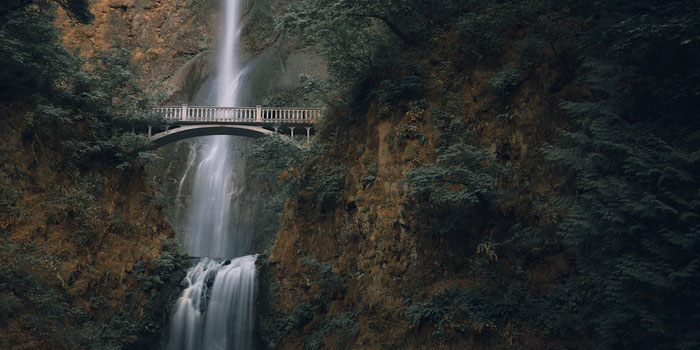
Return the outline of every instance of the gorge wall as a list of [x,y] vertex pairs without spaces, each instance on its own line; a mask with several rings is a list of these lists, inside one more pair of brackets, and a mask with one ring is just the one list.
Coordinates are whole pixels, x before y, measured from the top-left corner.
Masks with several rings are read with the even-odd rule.
[[[102,0],[94,3],[91,8],[95,16],[93,23],[86,25],[72,23],[63,11],[57,22],[62,31],[62,39],[65,46],[87,56],[98,50],[105,50],[113,46],[121,46],[130,50],[141,81],[160,91],[164,91],[168,97],[167,102],[173,104],[190,103],[211,77],[220,23],[220,2],[213,0],[196,1],[116,0]],[[258,0],[244,1],[241,47],[244,62],[254,62],[248,89],[243,99],[249,103],[262,103],[269,91],[296,88],[299,83],[299,74],[304,73],[325,77],[325,65],[314,51],[299,44],[298,40],[280,40],[280,34],[274,30],[275,18],[279,17],[290,1]]]
[[18,118],[11,117],[2,121],[3,138],[0,174],[0,185],[3,201],[0,215],[2,278],[0,282],[0,295],[4,315],[0,324],[0,347],[11,349],[146,348],[159,340],[165,309],[174,299],[187,262],[162,212],[163,206],[154,200],[156,189],[146,184],[142,170],[123,172],[108,168],[95,168],[82,172],[66,162],[66,154],[62,151],[49,148],[31,134]]
[[296,155],[268,153],[285,141],[261,143],[253,155],[287,199],[274,243],[258,261],[262,275],[257,331],[264,347],[289,349],[354,348],[446,349],[679,348],[698,343],[698,332],[686,323],[700,304],[696,294],[698,248],[697,185],[700,161],[697,115],[699,94],[685,92],[700,81],[698,70],[691,62],[700,56],[699,46],[685,46],[680,38],[696,35],[700,27],[687,13],[692,5],[684,1],[627,6],[614,1],[583,5],[553,1],[452,1],[368,3],[300,0],[286,15],[287,30],[299,30],[316,43],[329,63],[331,81],[326,88],[327,113],[311,148]]
[[[700,165],[698,122],[698,17],[691,1],[625,3],[605,1],[581,5],[566,1],[434,1],[353,2],[322,0],[271,1],[251,0],[245,5],[241,55],[250,66],[242,99],[246,105],[311,103],[327,107],[311,146],[273,136],[245,146],[250,191],[260,191],[255,252],[260,252],[256,336],[259,348],[306,349],[335,348],[695,348],[700,342],[697,327],[698,196]],[[128,131],[145,125],[124,115],[160,92],[167,105],[208,101],[219,21],[218,1],[152,0],[98,0],[92,4],[93,24],[80,24],[58,9],[61,44],[88,60],[84,68],[56,49],[32,62],[4,33],[31,24],[1,10],[0,62],[6,67],[0,75],[0,161],[0,347],[77,349],[158,348],[168,309],[177,294],[187,261],[174,238],[189,196],[193,142],[181,142],[138,157],[132,151],[144,138]],[[42,68],[50,63],[38,76],[19,74],[25,65]],[[143,95],[118,94],[137,86],[150,88]],[[16,36],[31,50],[40,38]],[[301,72],[320,78],[308,90]],[[108,50],[115,45],[128,48],[128,52]]]
[[[50,3],[1,11],[4,25],[1,30],[23,45],[11,47],[3,45],[11,54],[3,53],[3,82],[0,106],[0,127],[3,133],[0,161],[0,260],[2,267],[0,294],[3,315],[0,321],[0,347],[10,349],[149,349],[159,342],[169,307],[175,299],[188,262],[163,214],[164,203],[158,199],[158,189],[148,182],[143,166],[147,161],[129,155],[143,140],[123,129],[131,116],[119,103],[136,104],[144,101],[130,83],[138,83],[129,59],[111,51],[94,61],[96,50],[107,50],[129,35],[119,13],[127,7],[105,1],[92,9],[96,16],[93,25],[70,21],[60,9],[58,19],[51,16],[56,9]],[[173,72],[180,62],[173,60],[156,70],[153,63],[147,77],[137,76],[141,83]],[[61,48],[59,39],[70,49],[78,48],[90,65],[85,65]],[[159,38],[144,39],[143,47],[156,43]],[[52,23],[58,23],[65,31],[55,32]]]
[[[2,277],[0,287],[3,316],[0,322],[0,347],[11,349],[78,349],[153,348],[161,339],[162,327],[167,321],[167,311],[176,297],[188,262],[165,218],[163,194],[150,182],[143,166],[149,162],[129,155],[143,140],[121,128],[142,98],[134,95],[134,86],[157,82],[162,90],[165,81],[214,41],[207,38],[207,28],[197,22],[196,14],[173,2],[126,2],[102,1],[91,7],[95,18],[91,24],[80,24],[49,3],[42,3],[36,13],[32,7],[1,11],[5,25],[0,29],[25,46],[7,48],[12,54],[3,53],[3,77],[10,72],[13,86],[3,84],[0,123],[3,133],[0,178],[1,207],[0,216]],[[122,45],[134,47],[127,58],[111,52],[101,56],[99,51]],[[90,64],[84,66],[59,46],[59,39],[69,50],[78,52]],[[27,31],[41,38],[26,40]],[[170,47],[162,44],[170,40],[180,46]],[[57,24],[63,32],[53,32],[52,23]],[[27,93],[13,95],[7,94],[11,90]],[[136,72],[130,60],[142,69]],[[183,90],[181,81],[175,90]],[[125,106],[112,108],[123,101]]]

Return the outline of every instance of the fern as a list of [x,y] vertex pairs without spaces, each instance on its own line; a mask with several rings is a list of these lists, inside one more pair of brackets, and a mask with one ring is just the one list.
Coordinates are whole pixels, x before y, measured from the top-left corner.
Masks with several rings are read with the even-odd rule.
[[501,300],[492,299],[472,289],[464,289],[458,286],[453,286],[448,289],[435,290],[425,301],[413,303],[405,308],[403,315],[414,327],[419,328],[424,324],[434,329],[432,333],[437,340],[443,341],[454,332],[461,333],[471,332],[480,333],[495,329],[495,324],[501,321],[506,313],[506,307]]
[[416,200],[429,203],[434,207],[449,206],[472,206],[479,203],[497,199],[502,195],[502,191],[496,186],[496,177],[504,173],[505,169],[486,151],[464,144],[458,144],[450,147],[438,157],[436,163],[417,167],[406,172],[404,182],[408,184],[410,188],[409,195]]
[[460,226],[459,222],[475,207],[484,206],[491,202],[497,201],[505,194],[497,185],[497,177],[505,173],[505,168],[498,164],[490,153],[462,143],[458,143],[449,147],[440,154],[434,164],[422,165],[407,171],[402,182],[407,184],[409,188],[408,194],[420,212],[423,220],[438,220],[440,225],[426,225],[437,227],[440,233],[446,233]]
[[[700,181],[692,174],[698,169],[691,159],[698,146],[696,135],[672,138],[659,132],[658,126],[650,124],[631,124],[611,114],[581,119],[579,130],[562,134],[568,147],[547,147],[544,151],[548,159],[571,169],[578,189],[578,195],[555,200],[566,212],[566,218],[559,226],[559,232],[576,254],[578,265],[588,282],[593,298],[587,306],[598,311],[589,321],[599,334],[602,344],[607,347],[654,346],[677,342],[692,344],[700,339],[700,333],[686,321],[697,322],[700,302],[694,290],[700,279],[697,269],[699,258],[697,252],[700,247],[700,222],[694,212]],[[599,106],[570,104],[565,107],[583,114],[607,110]],[[666,130],[672,135],[683,135],[683,131]]]
[[355,337],[358,333],[358,329],[356,325],[355,316],[354,312],[344,312],[328,320],[324,320],[318,323],[321,326],[314,330],[310,337],[304,344],[304,350],[317,350],[329,344],[331,339],[335,340],[333,348],[341,348],[346,346],[351,337]]

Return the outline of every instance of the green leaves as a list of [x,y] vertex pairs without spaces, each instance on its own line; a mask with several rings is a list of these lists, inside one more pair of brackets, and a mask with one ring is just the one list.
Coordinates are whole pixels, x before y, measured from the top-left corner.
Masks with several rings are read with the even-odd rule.
[[451,335],[469,332],[480,333],[493,329],[496,323],[507,314],[506,307],[501,301],[495,300],[481,294],[469,288],[465,288],[455,285],[448,289],[435,290],[425,301],[413,303],[405,308],[403,315],[417,328],[423,325],[429,325],[434,327],[433,335],[441,342]]
[[0,64],[3,68],[0,72],[0,102],[6,103],[10,101],[35,101],[42,95],[49,97],[57,93],[58,81],[69,76],[70,69],[76,65],[76,60],[57,43],[57,32],[51,23],[55,19],[50,4],[40,1],[34,6],[12,10],[4,13],[0,10]]
[[[144,144],[143,139],[131,134],[135,130],[145,130],[147,123],[156,121],[157,117],[153,111],[153,99],[138,85],[136,68],[130,64],[130,53],[122,47],[98,52],[85,63],[82,59],[67,52],[58,41],[57,32],[53,25],[55,7],[44,1],[37,1],[36,6],[18,7],[6,12],[0,11],[0,64],[3,68],[0,72],[0,103],[5,105],[16,104],[34,105],[34,110],[25,117],[26,134],[37,134],[42,142],[50,147],[67,147],[71,154],[67,159],[82,167],[91,167],[90,161],[98,160],[114,165],[132,161],[137,157],[133,151]],[[82,22],[89,20],[90,15],[87,0],[62,0],[57,2]]]
[[428,203],[432,206],[437,208],[447,206],[469,208],[479,203],[484,204],[490,201],[497,200],[503,193],[496,185],[496,178],[505,173],[505,168],[498,164],[490,153],[462,143],[451,146],[438,157],[435,164],[423,165],[410,170],[406,172],[404,182],[408,184],[410,189],[409,194],[412,198],[420,202]]
[[355,319],[356,315],[352,312],[348,311],[321,322],[319,322],[319,327],[315,328],[308,341],[304,342],[304,350],[318,350],[330,343],[331,339],[335,339],[336,341],[332,347],[339,348],[346,346],[345,341],[352,337],[356,336],[358,332]]
[[564,132],[565,146],[544,148],[547,159],[571,169],[576,179],[577,195],[555,201],[566,210],[565,220],[559,225],[560,235],[576,254],[578,265],[584,277],[591,282],[593,300],[586,307],[598,311],[589,321],[599,334],[602,344],[607,347],[673,344],[683,337],[688,341],[696,336],[681,319],[692,319],[699,302],[693,295],[693,286],[699,282],[697,249],[700,245],[700,220],[690,214],[700,181],[693,175],[692,154],[700,145],[694,138],[686,138],[683,131],[651,124],[631,124],[614,115],[611,109],[593,105],[568,104],[580,118],[580,128],[573,132]]
[[497,185],[497,178],[506,173],[505,168],[498,163],[489,152],[463,143],[457,143],[442,151],[434,164],[425,164],[409,170],[404,173],[405,177],[401,182],[408,185],[408,195],[411,200],[409,207],[415,209],[418,214],[415,219],[415,223],[421,224],[421,231],[437,233],[443,235],[451,232],[462,234],[469,220],[473,218],[476,210],[487,208],[489,204],[500,200],[505,194]]
[[489,82],[490,87],[494,89],[498,93],[502,95],[506,95],[513,91],[521,82],[521,74],[518,69],[512,66],[507,66],[492,77]]
[[459,17],[456,24],[456,33],[462,50],[469,58],[475,62],[480,62],[494,57],[501,52],[501,38],[504,21],[502,11],[479,11],[480,7],[477,7]]
[[412,100],[421,99],[424,93],[424,85],[422,77],[412,74],[404,76],[397,80],[392,80],[388,79],[380,82],[378,87],[373,92],[379,102],[384,105],[384,108],[391,109],[404,105]]
[[275,28],[280,32],[296,35],[307,44],[315,46],[328,64],[329,72],[336,87],[342,89],[359,80],[366,79],[368,73],[381,73],[391,66],[384,66],[389,57],[402,55],[405,46],[419,47],[429,43],[435,32],[442,30],[455,20],[456,16],[477,2],[466,3],[447,0],[429,1],[395,0],[390,2],[380,1],[314,0],[300,0],[292,3],[278,21]]
[[309,185],[307,189],[311,194],[314,202],[314,206],[322,213],[327,213],[334,209],[342,198],[342,194],[345,186],[345,180],[346,168],[343,166],[337,166],[324,169],[318,167],[311,178],[307,179]]

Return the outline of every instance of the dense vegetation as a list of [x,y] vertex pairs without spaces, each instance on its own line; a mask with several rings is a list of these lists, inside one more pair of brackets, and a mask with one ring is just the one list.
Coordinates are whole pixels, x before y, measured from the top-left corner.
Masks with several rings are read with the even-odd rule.
[[[0,73],[0,101],[3,107],[3,120],[17,113],[27,112],[23,122],[27,126],[24,138],[38,137],[49,146],[64,147],[72,163],[84,167],[97,164],[110,166],[115,163],[128,167],[139,155],[134,152],[146,143],[144,134],[136,135],[134,131],[143,129],[147,120],[153,123],[158,120],[152,112],[153,100],[136,82],[137,70],[130,64],[128,51],[121,47],[97,53],[86,60],[67,51],[59,42],[57,30],[54,25],[56,5],[49,1],[20,1],[7,3],[0,10],[3,20],[0,30],[0,63],[4,67]],[[87,1],[57,1],[78,20],[87,21],[91,19]],[[143,152],[142,158],[147,159],[150,155]]]
[[[330,78],[317,84],[316,97],[329,108],[312,150],[293,159],[282,155],[265,170],[287,186],[288,209],[316,221],[298,242],[316,243],[322,233],[337,250],[319,248],[315,258],[346,264],[354,272],[340,275],[346,278],[365,275],[344,252],[372,233],[353,226],[359,216],[354,198],[376,191],[378,156],[367,155],[376,150],[377,126],[387,122],[394,128],[385,141],[405,172],[393,183],[405,187],[399,204],[407,214],[389,218],[391,230],[412,232],[440,263],[419,282],[399,282],[404,303],[400,312],[415,342],[422,342],[426,333],[443,346],[517,347],[692,348],[700,347],[700,254],[700,132],[697,114],[700,110],[700,18],[695,1],[614,1],[575,2],[552,0],[526,1],[388,1],[301,0],[292,3],[277,28],[310,44],[328,61]],[[306,325],[299,342],[316,349],[317,324],[342,313],[313,305],[314,294],[299,293],[297,305],[272,290],[272,303],[279,302],[281,310],[265,312],[261,324],[268,325],[276,317],[298,328]],[[379,317],[361,299],[342,296],[335,298],[367,324],[349,322],[345,333],[355,336],[357,327],[369,332]],[[283,260],[287,241],[281,242],[266,268],[313,272],[303,265],[309,258],[303,250],[296,263]],[[299,332],[283,328],[295,340]],[[401,322],[385,321],[392,327],[401,327]],[[265,154],[265,142],[256,155]]]
[[[695,349],[700,347],[700,127],[700,15],[696,0],[591,1],[399,0],[386,1],[294,0],[275,26],[285,39],[313,46],[328,63],[328,80],[304,77],[302,90],[278,92],[268,102],[283,105],[326,105],[327,113],[310,148],[281,137],[264,138],[248,155],[265,197],[261,276],[258,331],[262,346],[315,349],[324,347],[567,348],[662,348]],[[153,199],[155,190],[142,182],[142,165],[154,156],[136,151],[147,140],[136,132],[150,120],[153,99],[137,85],[127,49],[116,48],[82,59],[61,47],[53,23],[58,6],[80,23],[92,19],[86,0],[11,0],[0,3],[0,126],[5,134],[0,147],[0,348],[148,348],[158,341],[164,313],[186,262],[162,217],[162,204]]]
[[13,0],[0,3],[0,127],[3,132],[0,160],[0,332],[0,347],[10,349],[96,349],[149,348],[159,341],[166,308],[181,280],[186,260],[162,214],[162,205],[153,200],[155,189],[144,183],[142,166],[154,155],[135,152],[145,143],[145,137],[135,134],[153,117],[150,113],[153,99],[136,84],[136,70],[129,62],[129,54],[124,48],[115,48],[84,59],[62,48],[54,23],[58,5],[74,20],[87,24],[92,18],[87,0]]

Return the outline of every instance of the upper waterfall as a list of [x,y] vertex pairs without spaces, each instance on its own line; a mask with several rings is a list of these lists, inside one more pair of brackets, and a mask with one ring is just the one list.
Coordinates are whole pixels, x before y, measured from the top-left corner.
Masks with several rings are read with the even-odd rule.
[[[240,167],[233,166],[230,152],[232,145],[230,136],[211,136],[202,143],[203,158],[197,168],[193,184],[192,199],[186,220],[186,231],[183,235],[185,247],[191,255],[203,257],[230,257],[237,253],[247,252],[250,237],[233,237],[229,234],[231,203],[242,190],[242,183],[234,180]],[[243,74],[237,53],[240,33],[239,23],[240,19],[240,4],[238,0],[226,0],[223,6],[223,30],[217,68],[216,101],[217,106],[233,106],[237,103],[240,79]]]
[[239,45],[240,33],[240,5],[239,0],[226,0],[224,3],[224,14],[223,32],[217,68],[216,102],[217,106],[228,107],[236,106],[238,102],[240,78],[243,72],[237,53]]

